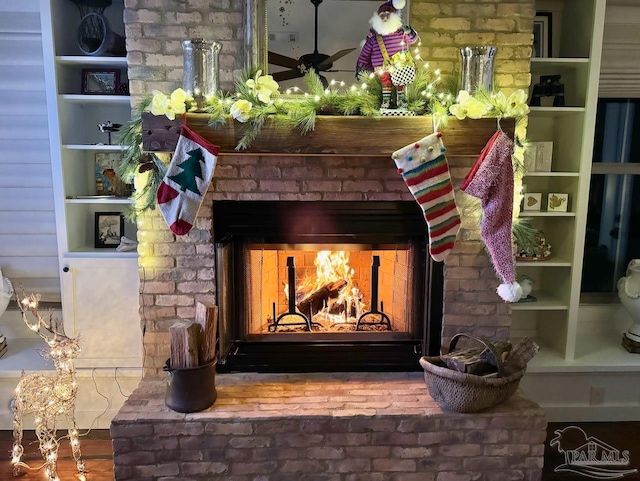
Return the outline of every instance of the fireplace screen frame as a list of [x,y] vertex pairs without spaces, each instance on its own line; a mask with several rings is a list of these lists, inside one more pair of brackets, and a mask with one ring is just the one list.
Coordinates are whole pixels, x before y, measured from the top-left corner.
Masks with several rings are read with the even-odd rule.
[[[442,321],[442,264],[433,262],[427,253],[428,239],[426,224],[420,208],[415,202],[396,201],[354,202],[327,201],[323,202],[297,201],[215,201],[213,207],[213,226],[216,275],[216,294],[219,307],[219,353],[218,372],[251,372],[376,371],[413,371],[419,369],[418,357],[439,352]],[[403,335],[373,336],[362,333],[346,335],[310,333],[279,336],[251,336],[247,331],[248,308],[245,300],[247,292],[248,247],[257,245],[311,246],[365,245],[374,249],[387,249],[398,245],[411,247],[413,260],[411,311],[413,315],[409,332]]]

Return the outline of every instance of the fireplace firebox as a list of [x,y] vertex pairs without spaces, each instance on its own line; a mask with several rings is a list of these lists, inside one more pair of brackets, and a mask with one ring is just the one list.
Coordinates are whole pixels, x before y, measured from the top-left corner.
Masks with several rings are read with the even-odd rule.
[[427,251],[428,241],[426,225],[420,207],[414,202],[376,202],[216,201],[213,205],[213,230],[215,247],[217,299],[220,311],[218,371],[223,372],[254,371],[263,372],[365,371],[419,371],[418,358],[423,355],[436,353],[439,349],[442,320],[442,265],[432,262]]

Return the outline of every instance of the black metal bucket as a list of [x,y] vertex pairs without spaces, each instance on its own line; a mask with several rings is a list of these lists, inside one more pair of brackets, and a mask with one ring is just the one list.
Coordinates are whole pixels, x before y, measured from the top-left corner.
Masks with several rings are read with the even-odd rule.
[[168,358],[165,365],[162,369],[168,373],[167,387],[165,397],[165,403],[172,410],[184,413],[196,412],[204,410],[213,405],[217,397],[217,393],[215,387],[215,369],[217,362],[217,358],[207,364],[193,368],[175,369],[171,368],[169,359]]

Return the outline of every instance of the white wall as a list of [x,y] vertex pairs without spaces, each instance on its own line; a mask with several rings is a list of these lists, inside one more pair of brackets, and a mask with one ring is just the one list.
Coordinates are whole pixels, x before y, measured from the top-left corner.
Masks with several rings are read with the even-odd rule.
[[23,285],[27,292],[40,292],[45,300],[60,301],[60,282],[58,266],[57,249],[45,91],[45,86],[39,6],[38,0],[1,0],[0,5],[0,104],[2,108],[0,119],[0,265],[4,275],[10,278],[16,286]]

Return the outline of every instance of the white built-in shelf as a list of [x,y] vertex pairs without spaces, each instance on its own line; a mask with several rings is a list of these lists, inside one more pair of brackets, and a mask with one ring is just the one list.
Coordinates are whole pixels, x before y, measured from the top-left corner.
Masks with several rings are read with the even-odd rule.
[[524,177],[579,177],[580,174],[577,172],[528,172],[524,174]]
[[554,259],[556,260],[538,261],[523,261],[517,260],[516,265],[520,267],[541,267],[545,268],[560,267],[571,267],[572,263],[568,261],[560,259]]
[[125,67],[127,66],[127,61],[126,57],[115,57],[93,56],[56,56],[55,59],[58,64],[68,65],[89,66],[98,66],[119,65]]
[[133,258],[137,258],[138,256],[137,250],[122,252],[115,251],[115,248],[97,248],[87,245],[88,246],[83,246],[77,249],[72,250],[66,254],[66,257],[73,258],[109,258],[114,259]]
[[118,145],[106,145],[98,144],[100,145],[92,144],[67,144],[62,146],[63,149],[72,150],[100,151],[117,151],[117,152],[125,150],[125,147]]
[[533,57],[529,60],[531,60],[532,67],[538,64],[551,64],[555,66],[561,65],[589,64],[589,58],[573,58],[543,57],[545,58],[537,57]]
[[533,211],[521,211],[519,217],[523,218],[526,217],[575,217],[576,214],[572,212],[565,212]]
[[122,197],[106,197],[98,196],[94,197],[89,196],[81,198],[69,198],[65,199],[65,203],[70,204],[133,204],[133,201],[131,199]]
[[545,294],[533,292],[532,295],[537,298],[537,302],[520,302],[511,304],[512,310],[517,311],[540,311],[563,310],[568,310],[568,305],[566,302]]
[[541,107],[531,106],[530,109],[530,113],[538,115],[542,115],[554,117],[561,115],[573,114],[580,113],[585,113],[585,107]]
[[572,360],[565,359],[560,353],[537,339],[533,339],[540,345],[539,353],[527,364],[527,372],[585,372],[589,373],[604,372],[637,372],[640,367],[640,356],[628,352],[621,344],[621,335],[609,336],[594,335],[590,336],[577,336],[576,341],[576,357]]
[[71,94],[60,94],[59,98],[68,102],[83,103],[109,103],[130,104],[131,97],[126,95],[93,95]]

